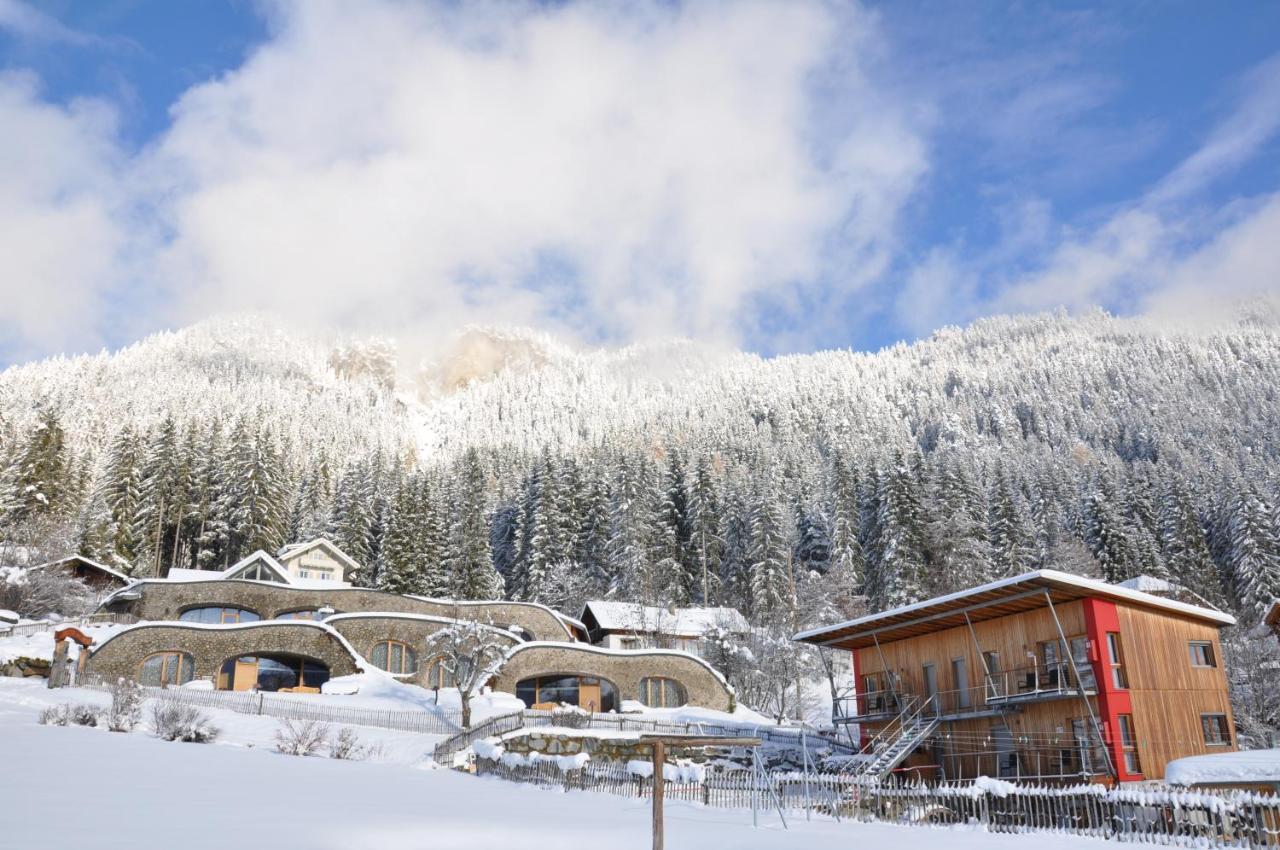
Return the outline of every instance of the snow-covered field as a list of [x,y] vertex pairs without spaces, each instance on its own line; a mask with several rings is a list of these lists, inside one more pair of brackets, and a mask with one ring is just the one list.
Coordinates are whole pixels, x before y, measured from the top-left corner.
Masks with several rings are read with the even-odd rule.
[[[646,802],[580,792],[562,793],[432,768],[426,757],[436,739],[430,736],[360,728],[363,741],[382,743],[384,753],[378,760],[358,762],[278,755],[270,743],[277,721],[211,710],[224,735],[214,744],[167,743],[142,730],[122,735],[95,728],[40,726],[36,719],[41,708],[55,701],[107,703],[106,695],[74,689],[48,692],[40,681],[0,679],[0,846],[18,848],[72,847],[141,849],[246,847],[405,850],[413,848],[466,848],[502,850],[530,846],[649,848],[649,808]],[[955,829],[937,829],[796,820],[786,832],[775,816],[763,816],[760,829],[751,828],[751,813],[670,802],[667,807],[667,846],[674,850],[713,847],[724,850],[802,847],[808,850],[865,846],[978,850],[1035,846],[1039,850],[1102,847],[1094,840],[1041,835],[1018,837]]]

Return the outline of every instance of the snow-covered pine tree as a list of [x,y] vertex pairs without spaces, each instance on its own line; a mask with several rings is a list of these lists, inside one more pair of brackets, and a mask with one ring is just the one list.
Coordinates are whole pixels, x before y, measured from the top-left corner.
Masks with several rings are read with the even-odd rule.
[[1238,609],[1246,626],[1258,623],[1269,608],[1272,601],[1280,597],[1280,552],[1277,548],[1274,509],[1253,486],[1247,486],[1236,496],[1230,529],[1230,560]]
[[486,511],[486,482],[485,473],[478,451],[470,449],[461,457],[456,474],[458,481],[450,542],[449,570],[451,574],[451,593],[454,599],[464,600],[501,598],[503,590],[500,577],[493,566],[490,553]]

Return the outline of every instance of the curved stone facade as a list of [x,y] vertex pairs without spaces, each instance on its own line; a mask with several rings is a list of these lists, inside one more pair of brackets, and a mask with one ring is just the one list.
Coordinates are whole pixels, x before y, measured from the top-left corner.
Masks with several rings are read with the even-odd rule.
[[621,700],[638,700],[640,680],[646,677],[664,677],[676,680],[685,688],[689,705],[731,712],[734,706],[733,696],[723,678],[704,662],[694,656],[674,651],[649,650],[629,651],[606,650],[580,645],[561,645],[548,643],[520,644],[511,650],[494,683],[495,690],[515,694],[517,683],[527,678],[560,674],[604,678],[615,684]]
[[[448,618],[406,614],[402,615],[386,614],[338,614],[323,621],[342,635],[356,652],[366,660],[371,658],[374,645],[380,642],[389,640],[398,641],[412,647],[417,655],[417,671],[412,677],[406,676],[403,680],[426,687],[431,686],[427,679],[430,659],[426,647],[428,638],[453,621]],[[495,628],[494,632],[511,647],[521,642],[514,634]]]
[[280,621],[216,627],[169,623],[136,625],[116,634],[92,651],[86,672],[111,681],[117,678],[137,679],[142,661],[155,652],[178,651],[192,654],[195,665],[194,677],[215,680],[222,663],[230,658],[255,654],[282,653],[301,656],[321,662],[329,668],[332,678],[359,672],[357,660],[336,632],[319,623]]
[[[422,598],[359,588],[306,588],[258,581],[213,579],[189,582],[146,580],[130,585],[124,598],[120,592],[107,599],[102,607],[109,612],[133,614],[143,621],[176,620],[183,611],[193,607],[226,606],[250,609],[266,620],[291,611],[316,609],[327,606],[340,613],[359,612],[405,613],[474,620],[506,630],[519,626],[533,641],[574,641],[571,629],[553,612],[544,606],[517,602],[457,602]],[[137,599],[126,598],[135,591],[140,595]]]

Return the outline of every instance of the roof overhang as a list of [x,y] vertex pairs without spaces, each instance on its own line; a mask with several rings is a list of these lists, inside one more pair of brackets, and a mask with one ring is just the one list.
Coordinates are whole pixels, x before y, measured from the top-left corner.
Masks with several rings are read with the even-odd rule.
[[1057,605],[1087,598],[1100,598],[1173,614],[1222,626],[1235,624],[1234,618],[1221,612],[1053,570],[1040,570],[827,627],[812,629],[795,635],[796,640],[818,645],[857,649],[932,633],[1048,606],[1050,602]]

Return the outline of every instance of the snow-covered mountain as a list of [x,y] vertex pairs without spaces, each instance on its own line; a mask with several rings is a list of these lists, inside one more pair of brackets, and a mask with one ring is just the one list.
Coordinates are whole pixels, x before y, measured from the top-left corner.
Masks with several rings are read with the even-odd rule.
[[0,533],[12,541],[50,532],[36,520],[57,517],[76,546],[141,572],[163,571],[170,563],[214,565],[303,533],[329,533],[369,565],[364,581],[441,592],[493,589],[462,563],[492,565],[510,595],[569,605],[587,593],[690,599],[703,595],[702,554],[708,552],[707,594],[762,616],[802,591],[803,577],[815,573],[882,606],[981,578],[1050,563],[1123,579],[1139,572],[1167,573],[1225,604],[1253,608],[1255,593],[1280,591],[1280,543],[1275,514],[1280,424],[1280,322],[1272,305],[1260,304],[1213,331],[1177,330],[1099,313],[988,319],[875,353],[836,351],[770,358],[679,342],[585,351],[525,330],[471,329],[426,365],[400,362],[392,343],[339,339],[253,318],[220,319],[152,337],[113,354],[50,359],[0,372],[0,444],[5,498]]

